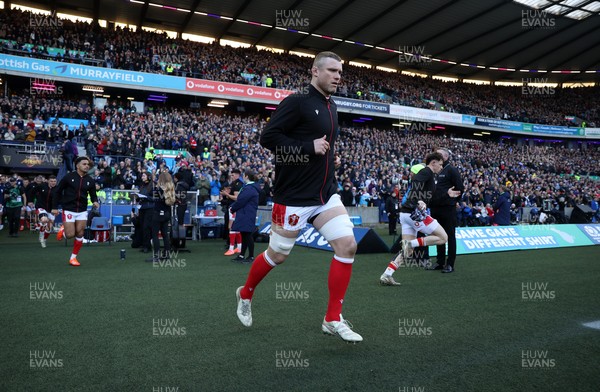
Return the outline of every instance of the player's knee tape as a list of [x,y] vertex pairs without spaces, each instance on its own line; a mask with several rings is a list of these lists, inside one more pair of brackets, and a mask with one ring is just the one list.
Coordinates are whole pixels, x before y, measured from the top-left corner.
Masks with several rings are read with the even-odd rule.
[[296,238],[290,238],[282,236],[275,232],[271,231],[269,243],[269,247],[274,251],[281,254],[288,255],[290,254],[291,250],[295,244]]
[[323,225],[319,231],[325,238],[328,241],[336,240],[337,239],[348,236],[354,236],[353,231],[354,226],[347,214],[343,214],[335,217]]

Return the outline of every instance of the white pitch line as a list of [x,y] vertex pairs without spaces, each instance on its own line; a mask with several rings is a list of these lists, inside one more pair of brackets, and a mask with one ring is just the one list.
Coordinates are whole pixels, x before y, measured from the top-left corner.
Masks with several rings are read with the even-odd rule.
[[589,323],[583,323],[582,325],[589,328],[600,330],[600,320],[596,320],[598,321],[587,322]]

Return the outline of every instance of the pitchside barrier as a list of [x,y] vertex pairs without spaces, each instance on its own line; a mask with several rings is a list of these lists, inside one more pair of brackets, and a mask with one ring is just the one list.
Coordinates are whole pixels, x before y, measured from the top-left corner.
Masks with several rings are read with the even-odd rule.
[[[456,229],[457,246],[457,254],[468,254],[493,252],[581,246],[600,245],[600,225],[594,224],[564,224],[560,225],[534,225],[477,227]],[[378,253],[389,252],[389,248],[383,241],[372,229],[360,227],[353,228],[358,248],[357,253]],[[323,237],[312,225],[308,225],[296,239],[296,245],[330,251],[334,251]],[[270,234],[271,222],[268,222],[260,229],[259,234]],[[429,256],[436,256],[437,250],[435,246],[429,246]]]
[[[363,227],[354,227],[353,230],[357,246],[357,254],[374,253],[389,253],[389,247],[372,229]],[[311,225],[307,224],[296,240],[296,245],[322,250],[333,251],[333,249],[321,234]],[[266,222],[259,231],[259,235],[269,235],[271,230],[271,222]]]
[[[550,225],[531,225],[497,226],[462,228],[456,228],[457,254],[466,254],[521,250],[527,250],[596,245],[600,244],[600,225],[592,224],[554,224]],[[430,256],[436,256],[436,246],[429,247]]]

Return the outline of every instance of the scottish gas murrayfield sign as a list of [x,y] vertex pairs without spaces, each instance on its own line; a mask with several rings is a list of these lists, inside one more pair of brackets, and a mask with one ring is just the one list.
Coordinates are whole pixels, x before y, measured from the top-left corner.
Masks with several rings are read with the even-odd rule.
[[45,77],[49,79],[61,77],[87,82],[104,82],[115,83],[132,86],[165,88],[181,90],[185,90],[185,78],[181,78],[169,76],[107,68],[89,66],[38,59],[27,58],[3,54],[0,57],[0,69],[8,71],[17,71],[29,73],[37,77]]

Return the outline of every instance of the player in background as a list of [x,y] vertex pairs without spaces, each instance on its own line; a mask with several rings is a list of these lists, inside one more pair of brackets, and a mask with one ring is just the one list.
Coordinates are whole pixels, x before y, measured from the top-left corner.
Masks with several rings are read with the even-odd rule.
[[52,231],[54,226],[55,216],[48,211],[52,211],[52,201],[54,190],[57,184],[56,176],[52,175],[48,178],[48,182],[39,183],[36,187],[33,195],[35,202],[34,207],[38,217],[39,227],[39,241],[42,248],[46,248],[46,241]]
[[237,199],[237,197],[244,184],[240,179],[241,172],[238,168],[231,171],[231,181],[229,189],[226,187],[221,193],[223,199],[222,203],[227,207],[228,220],[229,242],[229,249],[223,254],[226,256],[230,256],[236,253],[241,253],[242,241],[242,237],[241,232],[231,230],[234,222],[236,214],[235,212],[231,212],[230,207]]
[[63,236],[67,238],[75,238],[73,249],[69,262],[70,266],[80,266],[77,256],[82,246],[84,233],[88,218],[87,203],[87,198],[89,193],[94,208],[99,208],[95,187],[95,182],[91,176],[87,174],[90,168],[91,162],[89,158],[82,156],[75,160],[75,170],[65,175],[57,186],[52,199],[52,214],[56,216],[58,213],[58,205],[61,205],[63,210],[63,225],[59,231],[57,237],[58,240],[62,240]]
[[[448,239],[447,233],[438,222],[426,213],[427,204],[433,196],[436,184],[434,175],[441,171],[443,166],[443,156],[436,151],[427,155],[425,161],[426,166],[413,177],[410,190],[407,197],[400,210],[400,219],[402,230],[402,249],[394,260],[390,262],[384,273],[380,277],[380,284],[394,286],[400,285],[393,278],[393,274],[399,266],[407,258],[412,256],[413,249],[418,247],[445,244]],[[450,197],[457,197],[461,194],[452,187],[447,192]],[[417,232],[425,233],[426,237],[417,238]]]
[[31,218],[35,215],[37,215],[35,204],[35,195],[37,192],[38,188],[45,184],[45,178],[41,175],[37,175],[31,180],[30,180],[28,185],[25,189],[25,193],[27,198],[28,203],[25,209],[24,221],[21,225],[29,228],[32,220]]

